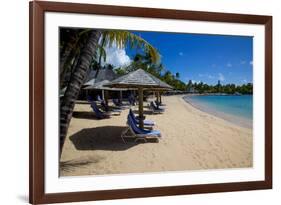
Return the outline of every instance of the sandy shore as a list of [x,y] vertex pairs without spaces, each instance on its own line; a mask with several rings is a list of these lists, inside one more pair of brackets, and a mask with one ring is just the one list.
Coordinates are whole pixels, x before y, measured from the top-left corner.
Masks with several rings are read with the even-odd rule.
[[161,99],[166,105],[166,110],[164,114],[154,115],[145,110],[146,119],[154,120],[157,124],[154,129],[161,131],[163,138],[158,142],[138,143],[130,142],[126,144],[123,143],[120,136],[122,131],[126,128],[126,118],[128,113],[128,109],[122,111],[121,116],[113,116],[109,119],[100,120],[96,120],[90,108],[89,104],[85,103],[76,104],[74,115],[71,121],[66,141],[64,145],[61,159],[60,174],[63,176],[70,176],[104,174],[134,173],[149,172],[174,171],[209,169],[238,168],[247,167],[252,167],[253,150],[252,143],[252,130],[234,124],[199,110],[184,101],[181,96],[165,96]]

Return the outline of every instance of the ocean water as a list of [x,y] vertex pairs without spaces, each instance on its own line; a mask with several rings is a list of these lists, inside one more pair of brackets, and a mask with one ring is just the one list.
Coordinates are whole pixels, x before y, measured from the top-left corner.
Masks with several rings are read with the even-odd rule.
[[243,95],[239,96],[231,95],[214,95],[202,96],[198,96],[185,96],[184,99],[196,107],[205,111],[210,112],[213,114],[218,115],[223,118],[239,124],[245,125],[247,127],[252,127],[253,111],[253,95]]

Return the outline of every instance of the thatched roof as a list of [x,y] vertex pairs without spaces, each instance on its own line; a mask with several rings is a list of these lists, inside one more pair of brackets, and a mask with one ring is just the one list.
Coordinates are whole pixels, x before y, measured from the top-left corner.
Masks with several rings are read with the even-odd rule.
[[97,83],[104,81],[104,80],[111,81],[117,78],[119,76],[111,69],[100,69],[98,74],[97,77],[98,78],[95,78],[96,72],[95,70],[91,70],[88,74],[84,84],[84,86],[93,86]]
[[88,90],[94,89],[101,90],[107,90],[118,91],[127,90],[129,89],[123,88],[116,88],[104,87],[106,86],[103,86],[107,84],[111,82],[108,80],[104,80],[99,82],[98,82],[93,85],[88,86],[83,89]]
[[124,88],[136,88],[141,87],[145,88],[158,89],[165,89],[170,90],[168,89],[173,89],[171,86],[164,82],[147,72],[141,69],[138,69],[138,70],[131,72],[114,80],[113,80],[109,83],[103,86],[113,87]]

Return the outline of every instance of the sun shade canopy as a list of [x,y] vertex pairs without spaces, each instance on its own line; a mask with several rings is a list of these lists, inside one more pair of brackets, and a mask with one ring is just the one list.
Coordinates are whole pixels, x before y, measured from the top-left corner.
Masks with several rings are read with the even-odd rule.
[[104,80],[97,83],[93,83],[95,84],[88,86],[83,89],[88,90],[94,90],[94,89],[99,90],[103,90],[118,91],[125,91],[130,89],[126,88],[116,88],[104,87],[106,86],[103,86],[107,84],[111,82],[108,80]]
[[114,80],[113,80],[107,84],[103,85],[108,87],[123,88],[137,88],[141,87],[145,89],[147,88],[156,89],[163,90],[161,89],[168,90],[174,89],[171,86],[154,76],[147,72],[141,69],[137,70],[129,73]]
[[150,74],[141,69],[137,70],[129,73],[116,79],[105,85],[104,86],[112,87],[117,88],[136,88],[138,89],[139,109],[139,126],[140,128],[144,128],[144,124],[143,105],[143,91],[144,89],[155,90],[159,89],[160,90],[171,90],[172,88],[171,86]]

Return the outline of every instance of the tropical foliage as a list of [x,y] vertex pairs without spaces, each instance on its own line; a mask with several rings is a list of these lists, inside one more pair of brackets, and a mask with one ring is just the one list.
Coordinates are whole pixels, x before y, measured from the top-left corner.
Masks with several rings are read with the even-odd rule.
[[209,85],[201,82],[197,83],[192,83],[191,79],[186,86],[186,90],[190,92],[197,92],[201,94],[204,93],[216,93],[235,94],[253,94],[253,84],[251,83],[249,83],[241,85],[229,84],[223,85],[219,82],[215,85]]
[[150,53],[138,54],[140,53],[136,54],[131,64],[125,67],[116,68],[115,70],[117,74],[122,75],[138,69],[140,68],[148,72],[158,78],[162,80],[172,86],[174,89],[179,90],[185,91],[186,87],[185,83],[180,80],[180,74],[178,73],[173,74],[168,70],[165,68],[163,64],[159,61],[155,62],[152,57]]

